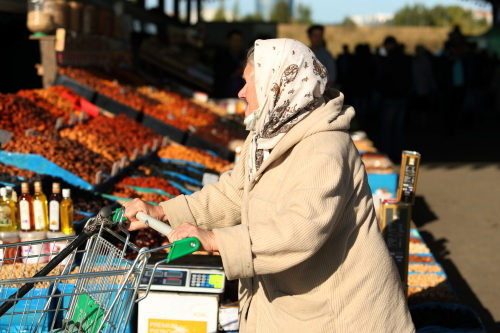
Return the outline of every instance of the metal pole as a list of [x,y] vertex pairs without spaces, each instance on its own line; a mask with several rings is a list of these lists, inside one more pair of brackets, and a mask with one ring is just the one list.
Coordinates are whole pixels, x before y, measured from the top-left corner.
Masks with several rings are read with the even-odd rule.
[[202,4],[201,0],[196,0],[197,4],[197,22],[201,22],[202,20]]
[[174,17],[178,22],[179,20],[179,1],[181,0],[174,0]]
[[189,26],[191,23],[191,0],[186,0],[187,4],[186,8],[187,12],[186,18],[187,17],[186,21],[188,22],[186,22]]

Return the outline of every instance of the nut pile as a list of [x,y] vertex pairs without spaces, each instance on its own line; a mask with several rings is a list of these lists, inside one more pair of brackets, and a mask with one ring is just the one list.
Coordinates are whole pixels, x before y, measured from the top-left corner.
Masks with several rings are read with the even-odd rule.
[[136,122],[125,115],[121,114],[113,118],[103,117],[97,117],[92,119],[85,123],[80,123],[73,127],[64,129],[60,131],[60,135],[79,142],[90,150],[96,153],[104,156],[108,160],[113,162],[118,160],[123,156],[127,156],[130,160],[133,156],[133,152],[135,148],[139,148],[140,153],[146,143],[151,149],[155,138],[160,144],[161,140],[161,136],[156,134],[154,131]]
[[[17,95],[27,99],[42,109],[45,110],[51,114],[56,118],[62,117],[67,122],[73,109],[69,110],[60,108],[46,98],[51,93],[46,90],[20,90]],[[41,93],[39,92],[44,91]]]
[[409,263],[409,272],[429,273],[432,272],[437,273],[441,273],[443,272],[440,266],[439,265],[425,264],[415,264],[411,263],[410,265]]
[[0,127],[1,129],[13,132],[14,137],[21,137],[25,135],[25,130],[32,129],[39,133],[45,133],[54,127],[57,118],[50,113],[34,104],[27,99],[11,94],[0,94]]
[[408,303],[410,306],[415,305],[422,303],[429,302],[441,302],[445,303],[454,302],[458,302],[458,301],[444,281],[436,286],[432,287],[408,287]]
[[412,263],[435,263],[435,262],[432,256],[420,256],[416,254],[411,254],[409,257],[409,262]]
[[177,196],[181,194],[179,190],[171,185],[169,182],[161,178],[155,177],[140,177],[134,178],[130,177],[126,177],[116,184],[116,186],[121,187],[128,186],[126,185],[148,188],[160,189],[174,196]]
[[[44,267],[46,266],[46,263],[32,264],[23,263],[15,262],[17,263],[6,264],[0,265],[0,280],[13,279],[30,278]],[[53,276],[61,274],[65,266],[57,266],[46,276]],[[35,284],[35,288],[46,288],[53,282],[48,281],[46,282],[40,282]],[[21,287],[21,284],[15,284],[13,285],[2,285],[2,287]],[[12,247],[15,249],[18,247]]]
[[410,242],[409,247],[409,251],[410,253],[425,254],[430,253],[430,251],[428,247],[424,244],[420,243],[416,243]]
[[111,165],[109,161],[103,157],[91,151],[79,143],[65,138],[60,138],[56,136],[42,136],[28,135],[13,139],[3,148],[7,151],[29,154],[37,154],[42,156],[54,163],[78,176],[93,185],[95,178],[95,173],[101,169],[104,173],[110,174],[111,169]]
[[230,163],[230,162],[217,157],[215,157],[202,150],[195,148],[178,145],[168,145],[160,150],[157,155],[162,158],[183,160],[195,162],[201,164],[210,169],[220,172],[222,168]]
[[25,179],[30,178],[36,175],[36,173],[25,169],[21,169],[11,165],[8,165],[0,163],[0,181],[2,181],[13,184],[17,184],[21,183],[20,177]]
[[138,192],[130,188],[118,188],[113,191],[113,195],[120,197],[127,198],[139,198],[145,201],[147,201],[157,203],[170,200],[170,197],[168,197],[164,195],[160,195],[156,193],[152,193]]
[[408,277],[408,285],[412,286],[427,287],[432,287],[437,285],[442,282],[446,281],[446,276],[444,275],[440,275],[431,273],[427,274],[423,274],[417,273],[419,274],[409,274]]

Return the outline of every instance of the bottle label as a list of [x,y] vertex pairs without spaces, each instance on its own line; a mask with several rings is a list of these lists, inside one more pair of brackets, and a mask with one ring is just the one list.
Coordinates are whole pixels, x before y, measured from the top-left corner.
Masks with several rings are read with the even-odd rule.
[[0,227],[11,227],[12,225],[11,213],[11,209],[9,205],[5,204],[0,204]]
[[55,200],[51,200],[49,204],[49,229],[53,231],[59,231],[60,229],[60,203]]
[[19,202],[19,206],[21,223],[21,229],[24,230],[30,230],[31,226],[30,227],[31,222],[30,219],[30,206],[28,201],[24,200],[23,200]]
[[43,202],[40,200],[34,200],[33,203],[35,225],[35,230],[43,230],[46,228],[45,223],[45,219],[43,206]]

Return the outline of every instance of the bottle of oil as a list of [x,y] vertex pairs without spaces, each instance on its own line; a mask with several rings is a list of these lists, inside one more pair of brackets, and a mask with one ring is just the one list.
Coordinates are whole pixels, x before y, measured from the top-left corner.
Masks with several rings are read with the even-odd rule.
[[15,231],[15,221],[12,220],[12,212],[9,203],[5,200],[6,198],[6,189],[7,188],[4,187],[0,188],[0,230],[3,231]]
[[63,199],[60,204],[61,212],[61,231],[66,235],[71,235],[74,231],[73,226],[74,222],[73,218],[74,212],[73,203],[70,197],[70,189],[63,189],[62,192]]
[[33,209],[33,213],[35,225],[35,231],[47,231],[48,227],[48,214],[47,199],[42,190],[42,183],[38,181],[34,183],[34,192],[32,205]]
[[52,193],[49,199],[49,230],[53,232],[61,232],[60,208],[60,204],[62,200],[61,192],[59,183],[52,183]]
[[7,209],[5,207],[2,209],[4,214],[7,214],[7,210],[10,215],[8,219],[3,220],[7,222],[11,221],[9,226],[2,225],[2,230],[10,232],[17,231],[19,228],[17,209],[17,204],[12,198],[12,192],[9,193],[8,188],[0,188],[0,195],[5,203],[8,207]]
[[21,230],[24,231],[35,231],[35,226],[33,213],[32,204],[33,199],[29,192],[29,183],[22,183],[21,186],[22,195],[19,198],[19,207]]

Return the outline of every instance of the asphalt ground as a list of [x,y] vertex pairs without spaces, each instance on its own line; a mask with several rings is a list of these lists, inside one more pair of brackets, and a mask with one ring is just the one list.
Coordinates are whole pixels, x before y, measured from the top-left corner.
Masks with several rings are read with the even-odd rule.
[[[412,218],[435,257],[445,270],[449,278],[449,282],[462,303],[474,309],[480,317],[488,332],[500,332],[500,113],[481,113],[471,123],[466,115],[459,117],[457,130],[453,136],[445,135],[447,121],[433,116],[433,122],[424,126],[416,125],[408,116],[405,133],[405,149],[419,151],[422,155],[422,163],[418,180],[416,201],[413,211]],[[368,131],[371,138],[377,138],[376,121]]]

